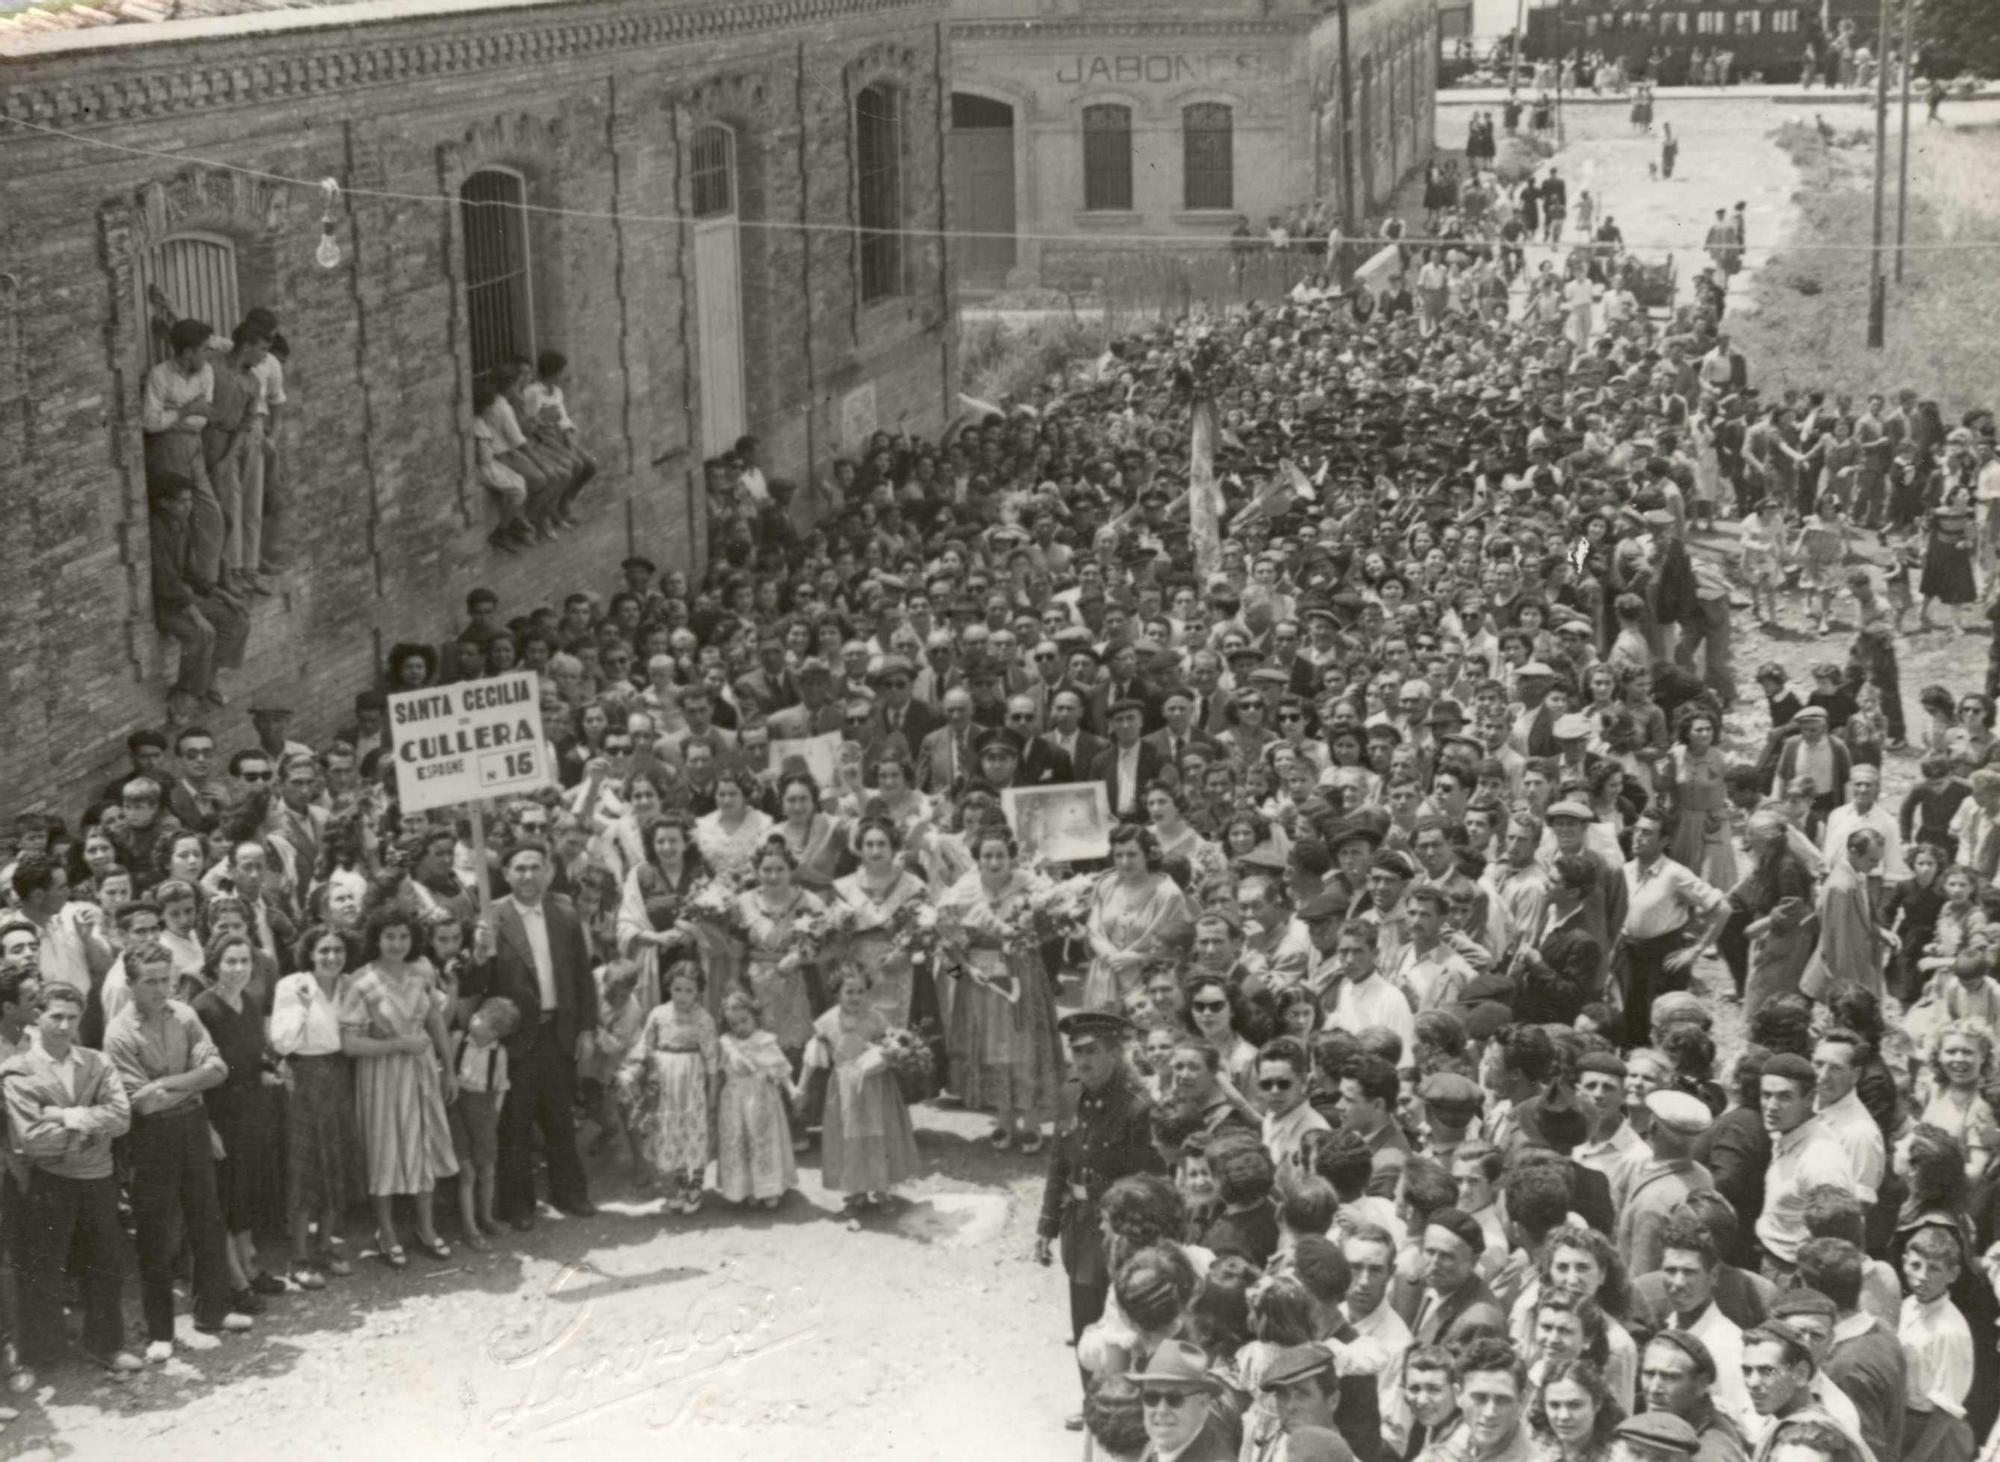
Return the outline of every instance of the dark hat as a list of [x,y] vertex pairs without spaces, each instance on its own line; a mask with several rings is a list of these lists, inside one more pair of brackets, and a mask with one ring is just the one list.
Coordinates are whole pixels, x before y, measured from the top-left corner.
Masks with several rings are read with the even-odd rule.
[[368,690],[358,693],[354,698],[354,707],[357,711],[386,709],[386,695],[380,690]]
[[1427,1226],[1443,1228],[1465,1244],[1470,1254],[1476,1258],[1483,1254],[1487,1247],[1486,1235],[1478,1220],[1456,1207],[1449,1207],[1432,1212],[1427,1221]]
[[1692,1457],[1700,1450],[1700,1437],[1688,1422],[1669,1412],[1648,1411],[1628,1418],[1617,1425],[1612,1433],[1615,1438]]
[[1505,1027],[1513,1022],[1513,1013],[1510,1005],[1494,1001],[1484,1001],[1466,1008],[1463,1014],[1463,1020],[1468,1038],[1474,1040],[1489,1040]]
[[872,682],[881,680],[897,675],[914,679],[915,669],[907,659],[899,655],[892,655],[884,658],[869,674],[867,678]]
[[252,707],[248,713],[252,720],[281,720],[290,719],[294,713],[289,707]]
[[1263,652],[1251,646],[1243,645],[1235,648],[1227,652],[1226,659],[1233,662],[1247,658],[1252,661],[1261,661],[1263,657]]
[[1144,716],[1147,710],[1145,702],[1138,698],[1129,696],[1120,699],[1110,705],[1107,718],[1115,718],[1121,714],[1134,713]]
[[974,748],[977,755],[983,757],[989,753],[996,752],[1018,758],[1021,754],[1022,749],[1013,732],[1003,728],[991,728],[974,738]]
[[1280,853],[1272,843],[1262,843],[1236,861],[1250,868],[1268,872],[1281,872],[1287,869],[1288,861],[1284,854]]
[[1462,1112],[1468,1115],[1477,1112],[1483,1104],[1483,1094],[1479,1086],[1469,1078],[1454,1072],[1437,1072],[1425,1078],[1418,1087],[1418,1096],[1428,1107],[1446,1112]]
[[1790,1053],[1778,1053],[1768,1058],[1762,1069],[1762,1076],[1767,1077],[1775,1076],[1801,1083],[1809,1088],[1816,1084],[1816,1074],[1807,1058]]
[[1511,1003],[1516,993],[1514,983],[1506,975],[1495,972],[1477,974],[1466,986],[1460,996],[1459,1003],[1468,1007],[1484,1001],[1495,1001],[1505,1004]]
[[1267,1360],[1258,1389],[1266,1391],[1293,1385],[1315,1377],[1331,1373],[1334,1367],[1334,1357],[1327,1347],[1317,1344],[1300,1344],[1281,1348]]
[[1290,683],[1290,676],[1286,671],[1273,667],[1263,667],[1253,671],[1249,677],[1252,682],[1262,684],[1286,685]]
[[1384,871],[1405,880],[1417,877],[1418,869],[1408,854],[1395,850],[1378,852],[1371,862],[1370,867],[1372,871]]
[[1122,1043],[1133,1031],[1132,1023],[1116,1011],[1090,1010],[1072,1013],[1058,1021],[1058,1031],[1064,1036],[1073,1040],[1096,1040],[1111,1044]]
[[1612,1076],[1622,1080],[1629,1076],[1625,1062],[1612,1051],[1588,1051],[1576,1060],[1578,1073],[1587,1072]]
[[649,575],[657,573],[657,567],[651,560],[645,557],[635,555],[622,560],[620,567],[624,571],[640,570]]
[[1456,721],[1462,724],[1467,719],[1462,706],[1454,699],[1448,697],[1439,699],[1431,707],[1423,724],[1433,726],[1449,721]]
[[824,659],[815,656],[807,658],[801,662],[795,674],[799,679],[810,678],[831,678],[832,669]]

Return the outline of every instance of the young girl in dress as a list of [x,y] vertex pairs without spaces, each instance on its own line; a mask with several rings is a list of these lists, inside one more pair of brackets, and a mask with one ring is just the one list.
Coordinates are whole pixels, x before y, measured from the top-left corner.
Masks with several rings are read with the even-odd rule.
[[647,1013],[641,1006],[636,991],[645,966],[639,960],[624,958],[612,960],[594,971],[598,992],[598,1024],[593,1051],[578,1065],[582,1107],[596,1120],[599,1130],[588,1148],[593,1155],[602,1152],[614,1134],[623,1134],[637,1185],[650,1187],[650,1177],[634,1129],[626,1121],[617,1095],[616,1080],[644,1025]]
[[1898,544],[1892,561],[1885,569],[1884,579],[1887,602],[1893,618],[1893,630],[1899,637],[1902,633],[1904,617],[1914,606],[1914,577],[1922,565],[1923,552],[1915,538],[1910,536]]
[[1740,572],[1752,598],[1753,608],[1760,625],[1777,624],[1778,591],[1784,581],[1780,534],[1766,520],[1764,507],[1753,508],[1742,518],[1740,530],[1741,551]]
[[685,962],[675,965],[667,975],[669,1000],[649,1014],[621,1069],[618,1082],[628,1101],[628,1121],[637,1129],[642,1152],[665,1190],[665,1213],[694,1214],[701,1206],[703,1179],[711,1154],[713,1113],[722,1077],[717,1025],[703,1003],[704,978],[698,966]]
[[822,1182],[827,1189],[844,1194],[851,1228],[858,1225],[858,1210],[884,1203],[889,1190],[921,1169],[909,1115],[896,1079],[876,1042],[889,1028],[880,1011],[871,1004],[872,977],[863,967],[848,965],[839,973],[838,1002],[813,1022],[814,1035],[805,1060],[829,1071],[822,1140]]
[[727,1201],[740,1204],[754,1201],[766,1209],[775,1209],[797,1180],[787,1107],[797,1099],[788,1059],[772,1033],[759,1027],[758,1009],[748,993],[738,990],[727,995],[722,1009],[726,1029],[719,1041],[723,1078],[717,1114],[717,1189]]
[[1837,501],[1830,495],[1822,495],[1813,517],[1803,525],[1792,545],[1792,552],[1800,556],[1803,566],[1801,585],[1809,595],[1817,595],[1816,627],[1822,633],[1826,633],[1834,595],[1842,585],[1840,571],[1847,544],[1847,527],[1840,515]]

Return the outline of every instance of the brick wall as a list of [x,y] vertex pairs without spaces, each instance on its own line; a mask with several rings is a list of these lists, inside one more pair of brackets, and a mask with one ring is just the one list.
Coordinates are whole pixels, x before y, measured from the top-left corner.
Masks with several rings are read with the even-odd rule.
[[[940,8],[920,0],[771,0],[713,11],[616,1],[343,26],[280,13],[269,29],[133,27],[133,45],[13,57],[0,77],[0,112],[117,143],[413,198],[346,198],[336,217],[341,266],[318,268],[319,195],[177,161],[134,157],[10,129],[0,187],[0,458],[13,531],[0,541],[0,603],[13,649],[0,678],[0,814],[31,805],[74,813],[86,789],[122,762],[122,734],[160,721],[174,649],[152,629],[137,394],[145,353],[132,276],[138,251],[180,229],[218,233],[236,243],[244,304],[274,307],[293,349],[282,438],[288,474],[281,541],[298,565],[256,609],[249,662],[230,687],[236,706],[212,718],[227,747],[250,737],[241,712],[255,700],[293,705],[302,740],[333,730],[390,640],[446,634],[473,584],[492,585],[512,614],[577,587],[608,590],[619,558],[636,546],[665,564],[694,566],[701,548],[701,401],[690,229],[639,220],[688,214],[687,140],[708,121],[734,128],[744,223],[853,222],[851,99],[868,84],[892,82],[905,103],[904,211],[912,227],[943,227],[939,107],[948,86]],[[744,226],[741,235],[745,415],[777,476],[822,467],[837,445],[841,399],[873,381],[882,424],[934,429],[947,408],[953,377],[948,282],[940,249],[912,239],[901,297],[862,307],[850,234]],[[489,505],[470,475],[469,380],[459,210],[430,201],[488,163],[520,171],[533,205],[626,219],[535,216],[530,226],[536,341],[571,357],[570,404],[604,470],[579,504],[585,525],[559,543],[509,558],[488,551]]]

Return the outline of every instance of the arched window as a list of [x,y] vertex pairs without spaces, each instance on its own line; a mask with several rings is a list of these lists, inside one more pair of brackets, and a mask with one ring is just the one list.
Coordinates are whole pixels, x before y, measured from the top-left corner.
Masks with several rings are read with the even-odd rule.
[[1233,110],[1224,103],[1198,103],[1183,107],[1184,179],[1184,206],[1188,211],[1233,209]]
[[691,149],[691,185],[693,212],[697,218],[714,218],[737,212],[734,167],[734,136],[730,129],[721,125],[703,126],[695,135]]
[[471,368],[481,374],[510,357],[534,358],[534,336],[529,244],[525,212],[526,184],[522,175],[509,169],[489,167],[471,174],[460,189],[465,249],[465,286]]
[[1083,108],[1084,208],[1088,211],[1129,211],[1133,208],[1131,108],[1115,104],[1097,104]]
[[228,335],[241,320],[237,261],[234,241],[220,235],[190,231],[170,237],[138,253],[136,277],[142,318],[147,321],[149,365],[169,358],[167,332],[178,318],[205,321],[216,334]]
[[861,91],[855,102],[855,163],[857,182],[861,300],[864,304],[901,294],[904,289],[903,191],[901,185],[902,127],[899,92],[889,84],[875,84]]

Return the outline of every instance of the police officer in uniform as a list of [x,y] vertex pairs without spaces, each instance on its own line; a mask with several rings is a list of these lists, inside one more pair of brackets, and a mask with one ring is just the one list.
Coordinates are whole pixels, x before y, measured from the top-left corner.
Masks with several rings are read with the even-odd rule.
[[[1126,1062],[1125,1043],[1134,1028],[1123,1016],[1105,1010],[1071,1014],[1059,1022],[1059,1031],[1067,1039],[1076,1079],[1065,1085],[1063,1108],[1068,1117],[1054,1141],[1034,1253],[1039,1264],[1051,1263],[1053,1242],[1060,1237],[1060,1253],[1069,1281],[1073,1339],[1102,1315],[1110,1287],[1098,1208],[1103,1193],[1116,1180],[1136,1173],[1161,1171],[1161,1161],[1151,1139],[1151,1104]],[[1081,1430],[1081,1412],[1067,1421],[1070,1430]]]

